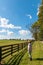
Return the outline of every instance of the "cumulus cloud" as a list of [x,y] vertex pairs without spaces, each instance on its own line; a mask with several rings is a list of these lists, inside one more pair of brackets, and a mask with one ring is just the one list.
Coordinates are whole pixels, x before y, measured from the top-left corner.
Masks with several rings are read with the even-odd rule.
[[20,30],[19,33],[21,35],[29,35],[27,34],[31,32],[27,30]]
[[29,30],[19,30],[19,37],[22,39],[33,39],[32,34]]
[[5,18],[0,17],[0,27],[6,28],[17,29],[21,29],[21,26],[16,26],[10,23],[11,24],[7,24],[9,23],[9,20]]
[[10,23],[9,19],[4,18],[0,16],[0,39],[7,39],[14,38],[14,31],[13,33],[12,29],[21,29],[21,26],[16,26],[11,23]]
[[12,31],[7,30],[7,34],[9,35],[13,35],[15,33]]
[[32,16],[29,14],[26,15],[31,19],[32,19]]
[[10,21],[8,19],[0,17],[0,21],[1,23],[0,24],[3,25],[8,25],[6,24]]
[[10,39],[14,34],[14,32],[9,30],[3,29],[1,30],[0,31],[0,39]]
[[7,30],[3,29],[1,31],[0,29],[0,33],[3,33],[1,34],[6,33],[8,34],[6,35],[11,35],[15,33],[12,31]]
[[17,39],[21,38],[22,39],[27,39],[32,37],[31,32],[28,30],[20,30],[18,31],[18,35],[16,36],[14,32],[10,30],[9,30],[4,29],[0,30],[0,39],[12,39],[17,38],[15,39],[19,38]]
[[4,29],[0,30],[0,33],[5,33],[6,31],[7,30]]
[[11,31],[5,29],[1,29],[3,30],[0,30],[0,39],[8,39],[13,38],[14,34],[14,33],[15,32]]

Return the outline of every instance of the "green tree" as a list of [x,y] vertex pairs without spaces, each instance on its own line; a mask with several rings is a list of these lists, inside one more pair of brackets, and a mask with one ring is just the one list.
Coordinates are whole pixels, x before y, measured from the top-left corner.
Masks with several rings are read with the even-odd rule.
[[32,27],[32,31],[33,35],[36,40],[39,39],[39,40],[43,40],[43,0],[42,0],[41,4],[39,8],[38,21],[33,24]]
[[39,8],[38,20],[40,23],[40,30],[39,37],[40,35],[40,40],[43,40],[43,0],[42,1],[42,2]]
[[35,39],[36,40],[40,39],[39,38],[39,26],[40,28],[39,22],[35,22],[31,27],[33,29],[31,29],[33,36]]

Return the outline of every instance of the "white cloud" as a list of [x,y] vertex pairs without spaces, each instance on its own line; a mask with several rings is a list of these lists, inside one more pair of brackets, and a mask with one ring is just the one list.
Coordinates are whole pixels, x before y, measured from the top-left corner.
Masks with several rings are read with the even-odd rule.
[[40,4],[38,2],[37,13],[37,17],[39,13],[39,10]]
[[3,29],[1,30],[0,31],[0,39],[21,39],[19,38],[24,39],[31,39],[32,37],[32,35],[30,31],[28,30],[19,30],[17,35],[14,35],[16,34],[12,31],[4,29]]
[[29,30],[20,30],[19,33],[19,38],[24,39],[33,39],[32,34]]
[[13,33],[12,29],[21,29],[21,26],[16,26],[10,23],[8,22],[10,22],[9,19],[3,18],[4,17],[0,17],[0,39],[8,39],[16,37],[14,35],[14,31]]
[[0,17],[0,24],[3,25],[8,25],[6,24],[10,21],[8,19]]
[[12,30],[11,32],[8,32],[8,35],[12,35],[13,34]]
[[5,18],[0,17],[0,27],[6,28],[17,29],[21,29],[21,26],[14,26],[14,25],[10,23],[11,24],[7,24],[9,23],[9,20]]
[[1,29],[3,30],[0,30],[0,39],[8,39],[13,38],[14,34],[14,33],[15,32],[11,31],[5,29]]
[[7,34],[9,35],[13,35],[15,33],[12,31],[7,30]]
[[[31,34],[29,30],[19,30],[19,33],[17,34],[14,33],[11,29],[14,29],[15,28],[15,29],[21,29],[21,27],[20,26],[15,26],[13,24],[10,23],[9,25],[9,20],[5,18],[0,17],[0,28],[1,30],[0,30],[0,39],[14,39],[14,38],[28,39],[29,36],[28,36],[28,34]],[[9,29],[10,27],[11,29]],[[6,29],[6,28],[8,28]],[[2,28],[2,29],[1,28]]]
[[4,29],[0,30],[0,33],[5,33],[6,31],[7,30]]
[[37,9],[37,16],[39,13],[39,6]]
[[29,35],[27,34],[31,32],[27,30],[20,30],[19,33],[21,35]]
[[3,29],[1,31],[0,29],[0,33],[3,33],[1,34],[6,33],[8,34],[6,35],[11,35],[15,33],[12,31],[7,30]]
[[7,35],[2,35],[1,33],[0,38],[1,39],[10,39],[14,37]]
[[31,19],[32,19],[32,16],[29,14],[26,15]]
[[38,16],[39,12],[39,10],[37,13]]

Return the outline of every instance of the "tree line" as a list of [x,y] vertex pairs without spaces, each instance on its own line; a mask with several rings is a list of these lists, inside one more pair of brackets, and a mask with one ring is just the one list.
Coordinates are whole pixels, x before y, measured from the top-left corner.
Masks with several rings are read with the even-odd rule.
[[32,23],[31,29],[31,33],[32,31],[33,36],[35,39],[36,40],[43,40],[43,0],[41,0],[41,4],[39,8],[38,20],[33,24]]

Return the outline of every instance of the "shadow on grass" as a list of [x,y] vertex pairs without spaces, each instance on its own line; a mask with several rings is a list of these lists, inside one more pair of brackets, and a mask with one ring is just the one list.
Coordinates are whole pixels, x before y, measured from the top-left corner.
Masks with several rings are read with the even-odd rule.
[[34,58],[31,60],[36,60],[43,61],[43,58]]
[[25,49],[23,50],[12,57],[5,65],[19,65],[20,62],[22,58],[26,52],[28,50]]

